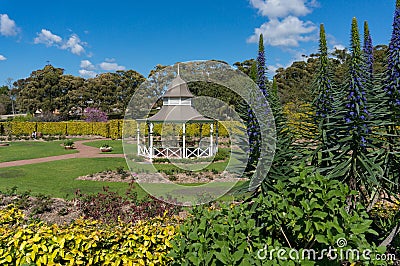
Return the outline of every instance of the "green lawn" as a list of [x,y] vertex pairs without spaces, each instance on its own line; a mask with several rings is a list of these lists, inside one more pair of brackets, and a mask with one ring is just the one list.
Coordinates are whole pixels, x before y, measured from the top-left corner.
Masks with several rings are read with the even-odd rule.
[[98,148],[99,148],[105,144],[106,144],[112,147],[113,148],[112,152],[108,152],[114,154],[123,154],[122,140],[104,140],[106,141],[101,141],[87,142],[82,144],[85,145]]
[[[96,193],[102,191],[104,186],[108,186],[111,191],[115,191],[123,195],[126,191],[128,187],[128,183],[90,181],[79,181],[74,179],[80,176],[97,173],[109,169],[115,170],[119,167],[127,168],[126,162],[124,158],[79,158],[20,166],[4,168],[0,168],[0,191],[5,192],[13,187],[17,187],[19,192],[30,191],[34,194],[42,193],[54,197],[66,198],[71,199],[78,188],[83,193]],[[0,153],[0,161],[7,161],[50,156],[74,152],[77,151],[65,150],[59,145],[64,141],[55,141],[51,142],[19,142],[13,143],[8,147],[0,147],[8,150]],[[224,190],[227,184],[216,183],[211,185],[197,184],[181,184],[177,186],[172,186],[165,184],[155,184],[149,185],[165,196],[172,195],[181,197],[181,200],[194,200],[191,190],[187,186],[199,186],[198,192],[201,194],[207,188],[214,190]],[[123,153],[122,142],[117,140],[84,143],[94,147],[99,147],[106,143],[114,148],[113,153]],[[140,164],[131,161],[129,164],[134,168],[139,168],[141,172],[152,172],[153,165],[148,164]],[[228,162],[224,162],[212,163],[205,168],[209,170],[215,169],[219,172],[224,170]],[[154,166],[160,171],[173,169],[178,167],[172,164],[155,164]],[[129,144],[124,147],[134,154],[137,145]],[[146,193],[141,187],[136,186],[139,198],[143,197]],[[219,200],[231,200],[233,195],[226,195]],[[243,182],[239,182],[236,187]]]
[[[108,186],[112,191],[116,191],[123,194],[128,187],[128,183],[108,182],[82,181],[74,180],[79,176],[100,172],[109,169],[115,169],[118,167],[123,167],[127,169],[125,159],[121,158],[84,158],[80,159],[72,159],[35,164],[20,166],[16,167],[0,168],[0,191],[4,192],[8,189],[17,186],[19,192],[30,190],[33,194],[38,193],[42,193],[53,197],[68,198],[72,198],[76,190],[79,189],[84,193],[94,193],[102,191],[103,186]],[[137,191],[140,198],[145,194],[139,187]]]
[[75,153],[78,151],[74,150],[66,150],[60,145],[64,143],[64,141],[52,141],[48,142],[36,141],[21,141],[19,142],[9,142],[9,146],[0,146],[0,162],[5,162],[18,160],[39,158],[66,154]]

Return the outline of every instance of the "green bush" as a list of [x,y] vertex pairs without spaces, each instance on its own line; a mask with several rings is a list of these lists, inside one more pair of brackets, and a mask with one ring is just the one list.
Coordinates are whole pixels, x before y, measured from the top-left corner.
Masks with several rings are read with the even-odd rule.
[[74,145],[74,141],[70,140],[66,140],[64,143],[64,146],[73,146]]
[[[262,228],[261,234],[269,250],[290,247],[300,251],[311,248],[317,251],[317,256],[328,247],[337,248],[339,252],[355,249],[362,253],[365,249],[372,250],[371,254],[384,253],[386,249],[369,243],[370,237],[377,234],[371,227],[372,222],[363,206],[359,203],[351,214],[346,211],[347,207],[346,200],[347,196],[356,192],[350,191],[347,185],[337,180],[326,178],[318,173],[314,173],[312,168],[297,168],[298,176],[290,179],[286,182],[277,181],[271,189],[257,199],[254,206],[256,210],[258,223]],[[348,243],[341,248],[337,243],[344,239]],[[380,263],[377,261],[364,261],[364,263]],[[329,263],[328,258],[324,258],[323,263]],[[349,258],[350,263],[355,261]]]
[[234,205],[227,205],[223,204],[215,208],[206,206],[198,206],[193,209],[189,218],[179,229],[179,235],[173,240],[173,250],[169,255],[174,258],[172,265],[261,265],[261,261],[256,258],[257,250],[262,247],[259,240],[259,233],[261,228],[256,226],[256,221],[250,217],[254,214],[250,209],[248,204]]
[[[362,205],[357,205],[356,210],[349,214],[346,210],[346,197],[350,192],[348,186],[336,180],[326,178],[308,168],[299,168],[297,177],[290,179],[286,182],[277,181],[273,187],[263,195],[254,198],[252,203],[245,203],[238,205],[222,205],[216,208],[204,207],[195,207],[191,212],[191,216],[179,229],[180,233],[173,242],[173,250],[170,254],[174,259],[174,265],[320,265],[338,265],[345,262],[345,257],[339,256],[355,250],[360,252],[360,257],[348,258],[350,263],[361,261],[364,265],[371,264],[379,264],[381,262],[362,258],[362,251],[371,250],[371,259],[377,253],[381,254],[385,252],[385,247],[378,247],[368,242],[369,237],[377,233],[371,229],[372,222]],[[315,256],[294,258],[290,260],[289,253],[293,250],[301,254],[311,248],[316,252]],[[338,256],[329,258],[326,252],[330,247],[337,249]],[[280,259],[275,252],[280,249],[286,250],[286,260]],[[338,246],[344,239],[348,244]]]

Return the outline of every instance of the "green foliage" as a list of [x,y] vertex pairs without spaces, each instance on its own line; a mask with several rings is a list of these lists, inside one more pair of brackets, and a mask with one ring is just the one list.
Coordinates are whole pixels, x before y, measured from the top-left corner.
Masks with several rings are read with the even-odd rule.
[[245,60],[242,62],[235,62],[233,65],[239,69],[241,71],[247,75],[255,82],[257,82],[257,63],[255,59],[247,59],[249,60]]
[[110,146],[106,143],[105,143],[100,146],[105,148],[112,147]]
[[20,115],[15,116],[12,120],[14,122],[27,122],[32,120],[33,116],[32,114],[27,114],[26,116]]
[[[234,110],[236,105],[241,99],[239,95],[233,91],[219,84],[209,82],[201,81],[197,81],[193,82],[189,82],[188,85],[189,88],[192,93],[197,96],[204,96],[211,97],[215,99],[218,99],[224,102],[229,107]],[[220,110],[214,110],[218,115],[225,114],[229,113],[229,110],[223,105]]]
[[74,145],[74,141],[70,140],[66,140],[64,143],[64,146],[73,146]]
[[263,192],[268,191],[269,187],[277,181],[275,180],[284,180],[294,176],[293,166],[301,163],[302,158],[299,152],[299,147],[295,142],[295,134],[299,133],[303,130],[302,121],[301,122],[302,117],[291,118],[282,106],[278,98],[271,93],[268,93],[268,101],[274,116],[276,134],[270,134],[276,138],[276,146],[271,166],[262,185]]
[[288,67],[286,69],[282,68],[277,69],[275,77],[279,90],[278,90],[281,103],[284,104],[288,102],[308,101],[312,101],[311,85],[314,78],[314,73],[318,73],[317,66],[317,59],[310,57],[307,62],[301,61],[294,62]]
[[[234,205],[217,204],[212,206],[198,206],[193,208],[188,219],[179,229],[180,234],[173,242],[173,250],[170,254],[174,259],[174,265],[304,265],[308,265],[343,262],[338,257],[331,262],[325,253],[325,258],[320,261],[309,259],[303,260],[280,260],[272,250],[285,249],[288,255],[291,248],[300,252],[309,249],[315,250],[317,259],[330,246],[338,249],[338,254],[354,249],[362,252],[367,249],[371,250],[371,256],[385,252],[385,248],[379,248],[368,242],[369,236],[378,234],[371,229],[372,222],[362,205],[358,204],[355,212],[350,213],[346,211],[346,197],[350,192],[348,186],[336,180],[323,177],[319,173],[314,173],[312,168],[297,168],[295,177],[284,182],[279,180],[268,192],[260,195],[251,202]],[[258,254],[261,249],[273,255],[271,260],[267,254],[266,259],[259,258]],[[340,239],[346,239],[347,245],[340,248],[336,242]],[[363,263],[379,264],[379,261],[367,261]],[[349,258],[349,262],[356,262],[358,258]]]
[[275,246],[292,247],[298,249],[313,248],[320,251],[329,245],[336,246],[336,241],[341,238],[345,238],[349,244],[345,248],[357,248],[361,249],[370,248],[367,239],[368,234],[378,234],[371,229],[372,221],[361,204],[357,204],[356,211],[350,213],[346,211],[346,198],[350,193],[348,186],[334,179],[324,177],[317,173],[313,173],[311,168],[299,168],[298,176],[290,179],[286,182],[278,181],[276,185],[262,197],[257,198],[256,207],[258,225],[262,225],[262,234],[266,239],[268,246]]
[[173,251],[169,254],[174,260],[172,265],[261,265],[261,261],[257,258],[256,254],[258,249],[263,248],[259,242],[259,227],[256,226],[256,221],[251,218],[254,213],[249,209],[249,204],[230,205],[221,204],[216,207],[210,206],[197,206],[192,210],[188,219],[179,229],[179,236],[173,242]]

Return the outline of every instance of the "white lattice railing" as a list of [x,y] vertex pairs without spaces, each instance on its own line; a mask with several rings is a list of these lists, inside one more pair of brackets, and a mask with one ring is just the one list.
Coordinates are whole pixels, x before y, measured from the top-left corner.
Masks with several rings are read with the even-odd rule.
[[154,158],[160,157],[163,158],[182,158],[183,156],[182,152],[183,148],[177,147],[165,148],[153,147],[153,154]]
[[204,157],[209,157],[214,156],[218,149],[217,146],[209,147],[204,148],[198,147],[189,147],[185,148],[185,153],[183,154],[183,147],[170,147],[166,148],[160,147],[153,147],[152,152],[151,152],[150,148],[143,145],[138,146],[139,155],[144,156],[148,158],[152,157],[155,158],[184,158],[197,157],[195,158]]

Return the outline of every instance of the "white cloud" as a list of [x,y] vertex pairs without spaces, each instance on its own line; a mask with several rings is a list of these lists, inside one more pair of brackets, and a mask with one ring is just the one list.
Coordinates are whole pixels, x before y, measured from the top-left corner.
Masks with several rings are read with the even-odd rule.
[[255,34],[248,38],[247,41],[251,43],[257,43],[259,39],[259,35],[263,33],[264,41],[265,43],[272,46],[282,46],[286,47],[295,46],[299,46],[299,42],[305,42],[315,39],[310,34],[314,32],[317,28],[312,22],[308,21],[303,21],[296,17],[292,16],[288,16],[282,20],[275,18],[272,19],[268,22],[262,24],[260,28],[255,28]]
[[[99,65],[101,69],[106,71],[110,71],[125,70],[125,67],[123,66],[121,66],[116,63],[106,62],[101,62],[103,63],[99,63],[101,64]],[[109,59],[108,61],[110,61]]]
[[105,60],[104,61],[109,63],[113,63],[117,61],[113,58],[105,58]]
[[347,48],[343,45],[341,44],[337,44],[332,47],[337,50],[343,50]]
[[86,45],[86,43],[82,42],[79,37],[75,34],[71,35],[67,42],[64,43],[61,47],[61,49],[68,50],[69,50],[74,54],[79,55],[84,52],[85,52],[83,45]]
[[0,61],[4,61],[8,59],[4,56],[0,54]]
[[44,29],[42,29],[40,33],[37,33],[37,37],[35,38],[34,39],[34,43],[37,44],[44,44],[48,47],[54,46],[58,48],[63,50],[67,50],[74,54],[79,55],[86,52],[85,51],[84,46],[87,45],[86,43],[81,41],[78,35],[74,34],[71,35],[68,39],[69,40],[63,40],[63,38],[57,35],[52,33],[51,31]]
[[95,70],[95,66],[88,60],[82,60],[80,64],[80,66],[82,69],[89,70]]
[[95,77],[98,74],[94,71],[92,71],[84,69],[80,69],[79,72],[79,73],[82,77],[91,78]]
[[330,53],[334,52],[336,48],[338,50],[343,50],[347,48],[332,35],[331,34],[327,34],[326,39],[327,37],[327,42],[329,47],[332,47],[329,50]]
[[269,65],[267,66],[268,70],[267,69],[268,76],[272,78],[273,77],[275,76],[276,72],[276,70],[284,66],[280,64],[276,64],[278,65]]
[[97,72],[95,72],[96,68],[89,60],[82,60],[80,64],[80,67],[79,74],[84,77],[88,78],[92,78],[96,76],[97,74]]
[[20,31],[18,27],[16,25],[15,21],[9,18],[10,17],[6,14],[0,14],[0,34],[4,36],[16,36],[19,32]]
[[102,63],[94,65],[91,61],[87,60],[82,60],[80,63],[80,67],[79,74],[83,77],[88,78],[92,78],[96,76],[98,74],[105,71],[109,71],[110,72],[120,70],[125,70],[125,67],[117,64],[115,59],[111,58],[113,59],[106,58]]
[[312,12],[312,8],[318,6],[318,2],[315,0],[255,0],[250,0],[250,4],[255,8],[258,9],[259,13],[264,16],[271,18],[281,18],[285,17],[289,15],[302,16],[306,15]]
[[50,31],[45,29],[42,29],[40,33],[37,33],[37,37],[34,39],[34,43],[37,44],[44,44],[49,47],[62,42],[62,38],[59,36],[54,34]]

